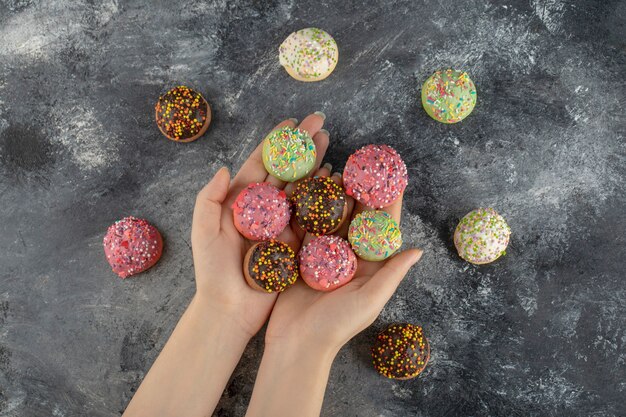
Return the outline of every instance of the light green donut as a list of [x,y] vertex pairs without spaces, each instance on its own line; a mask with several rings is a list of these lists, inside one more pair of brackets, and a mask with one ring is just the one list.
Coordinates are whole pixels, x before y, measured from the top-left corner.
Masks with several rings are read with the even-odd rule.
[[348,238],[355,253],[361,258],[368,261],[381,261],[387,258],[397,251],[402,246],[402,239],[401,232],[397,223],[388,213],[380,210],[373,211],[365,211],[357,215],[350,224]]
[[438,121],[443,123],[450,124],[459,122],[469,115],[475,107],[477,95],[475,85],[466,72],[449,69],[444,71],[437,71],[430,77],[426,81],[422,87],[421,95],[423,107],[429,116]]
[[285,127],[272,131],[264,140],[262,151],[262,157],[263,163],[268,173],[284,181],[293,182],[298,180],[308,175],[314,169],[316,158],[316,147],[311,137],[306,131],[289,127]]

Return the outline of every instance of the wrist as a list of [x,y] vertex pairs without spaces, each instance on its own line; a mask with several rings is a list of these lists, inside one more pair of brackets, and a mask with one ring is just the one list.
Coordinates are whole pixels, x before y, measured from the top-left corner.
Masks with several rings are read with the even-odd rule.
[[196,292],[188,308],[191,314],[199,321],[206,324],[206,326],[211,328],[211,333],[219,336],[227,345],[235,345],[245,347],[253,335],[245,329],[237,322],[236,313],[217,305]]
[[307,367],[310,363],[319,366],[331,366],[339,350],[337,346],[321,343],[311,343],[303,339],[292,339],[290,340],[280,340],[266,341],[263,357],[263,361],[279,362],[285,366]]
[[[314,347],[305,343],[293,340],[285,343],[273,343],[266,344],[246,417],[289,415],[297,415],[303,417],[319,416],[322,402],[331,367],[337,351],[328,347]],[[276,393],[280,393],[281,399],[277,402]]]

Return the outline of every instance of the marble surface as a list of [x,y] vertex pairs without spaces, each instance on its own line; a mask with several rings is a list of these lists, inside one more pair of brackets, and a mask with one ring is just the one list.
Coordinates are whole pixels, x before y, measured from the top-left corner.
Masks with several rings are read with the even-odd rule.
[[[403,220],[405,242],[425,249],[422,263],[412,270],[374,325],[346,345],[333,364],[322,416],[626,416],[626,291],[625,270],[626,156],[625,135],[626,1],[506,0],[362,2],[229,1],[0,0],[0,416],[119,416],[171,332],[194,290],[189,236],[194,195],[222,164],[235,171],[263,136],[277,121],[323,110],[332,139],[327,160],[340,170],[349,154],[366,142],[394,145],[407,162],[410,177]],[[147,218],[158,226],[167,242],[161,262],[149,272],[123,282],[112,273],[103,255],[102,239],[109,223],[128,214]],[[379,377],[369,363],[369,346],[377,332],[391,321],[409,321],[423,325],[432,347],[431,363],[418,379],[396,382]],[[215,119],[206,136],[191,144],[177,144],[162,138],[154,122],[153,106],[160,92],[180,82],[199,89],[212,104]],[[491,265],[476,267],[463,262],[454,251],[451,235],[459,218],[478,206],[493,206],[506,218],[514,233],[506,256]],[[326,81],[311,84],[293,81],[278,64],[278,45],[291,31],[310,26],[322,27],[334,36],[340,47],[339,65]],[[419,86],[434,70],[449,67],[467,70],[478,87],[478,102],[473,114],[460,124],[448,126],[432,121],[419,106]],[[214,415],[243,416],[262,350],[262,336],[252,340]]]

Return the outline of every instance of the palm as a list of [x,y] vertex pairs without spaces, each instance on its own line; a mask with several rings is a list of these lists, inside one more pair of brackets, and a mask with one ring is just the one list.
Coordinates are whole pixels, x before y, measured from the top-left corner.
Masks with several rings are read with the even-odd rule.
[[300,279],[293,287],[280,294],[273,310],[266,334],[266,340],[268,344],[274,344],[294,338],[298,340],[315,340],[326,345],[336,344],[337,348],[366,327],[374,320],[379,313],[371,308],[372,302],[366,292],[359,291],[384,264],[383,262],[369,262],[359,259],[356,275],[349,283],[340,288],[330,292],[320,292],[309,287]]

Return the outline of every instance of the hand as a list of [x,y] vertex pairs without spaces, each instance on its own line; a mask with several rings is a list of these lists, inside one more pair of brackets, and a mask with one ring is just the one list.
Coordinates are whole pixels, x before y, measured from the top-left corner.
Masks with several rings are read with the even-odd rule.
[[[249,287],[243,275],[243,261],[246,251],[254,244],[242,237],[233,224],[232,204],[241,190],[251,183],[268,181],[283,189],[286,184],[266,173],[262,160],[262,143],[253,152],[232,181],[226,168],[220,169],[213,178],[198,194],[194,211],[192,230],[192,247],[195,270],[197,291],[196,297],[211,308],[213,314],[229,322],[235,331],[240,330],[249,338],[258,332],[267,319],[278,295],[262,293]],[[316,169],[318,169],[328,146],[328,134],[321,130],[325,119],[316,113],[306,117],[298,127],[309,132],[316,146],[317,152]],[[289,244],[297,254],[301,241],[290,226],[277,239]],[[296,123],[291,119],[280,123],[274,129],[286,126],[295,127]]]
[[[295,343],[328,352],[333,356],[347,341],[371,324],[376,318],[412,265],[420,259],[423,251],[416,249],[408,249],[382,262],[370,262],[359,259],[357,271],[354,278],[347,284],[331,292],[322,292],[311,289],[301,279],[285,292],[280,294],[272,312],[266,334],[266,346],[270,349],[276,345],[280,348]],[[346,239],[350,219],[367,208],[348,197],[348,210],[350,214],[338,234]],[[385,209],[399,224],[401,215],[402,197]],[[304,245],[313,237],[301,231],[296,225],[292,225],[294,232],[303,238]],[[324,166],[315,175],[327,176],[331,173]],[[342,179],[339,174],[334,174],[331,178],[342,186]]]

